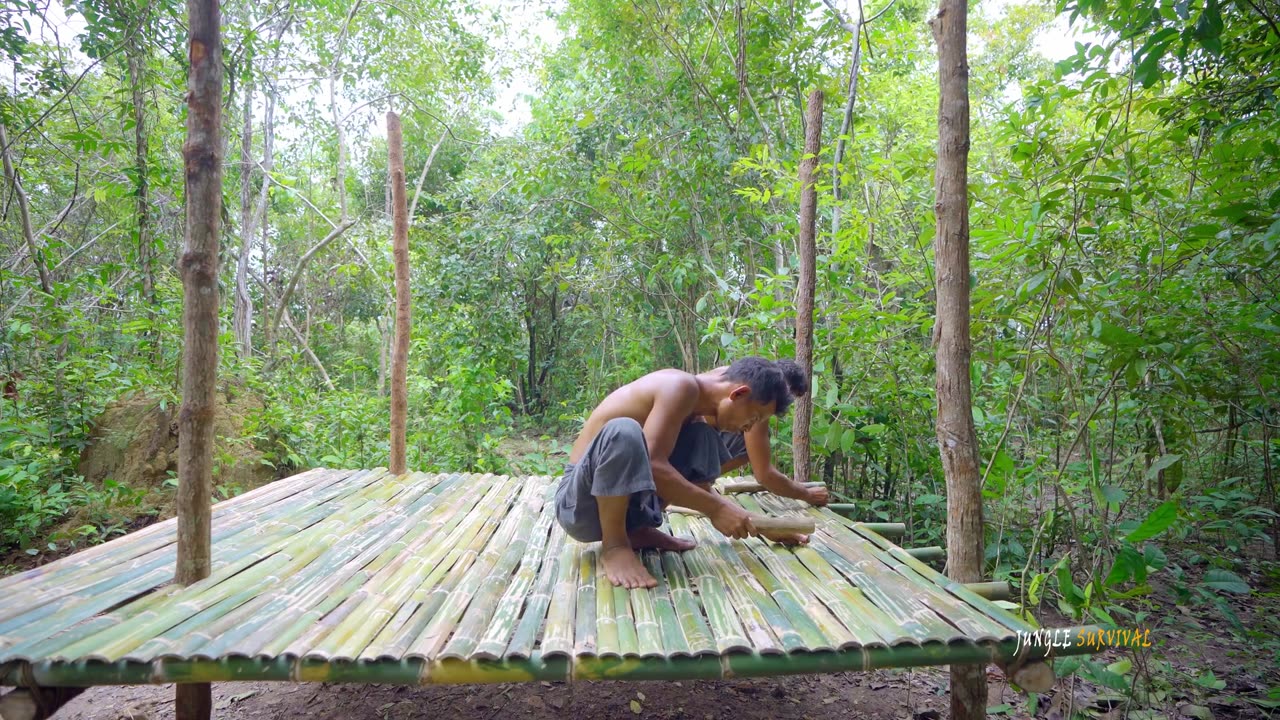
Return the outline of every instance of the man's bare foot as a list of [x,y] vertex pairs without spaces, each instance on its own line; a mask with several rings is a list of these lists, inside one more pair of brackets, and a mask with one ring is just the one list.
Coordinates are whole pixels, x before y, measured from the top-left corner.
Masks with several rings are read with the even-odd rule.
[[601,557],[604,565],[606,577],[615,585],[630,588],[647,588],[656,587],[657,582],[647,570],[639,558],[631,548],[623,545],[603,548]]
[[628,534],[632,548],[651,548],[655,549],[681,552],[689,550],[696,546],[696,541],[674,537],[656,528],[645,527],[632,530]]

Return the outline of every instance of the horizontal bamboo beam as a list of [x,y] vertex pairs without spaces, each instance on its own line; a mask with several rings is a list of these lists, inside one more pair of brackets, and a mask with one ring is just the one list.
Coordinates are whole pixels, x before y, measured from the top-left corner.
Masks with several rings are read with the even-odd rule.
[[996,581],[992,582],[970,583],[965,585],[966,588],[984,598],[991,600],[1009,600],[1012,595],[1010,585],[1005,581]]
[[[765,487],[757,481],[753,480],[730,480],[721,483],[718,489],[725,494],[750,493],[768,491]],[[804,482],[800,484],[807,488],[826,488],[825,482]]]
[[770,655],[738,653],[666,658],[567,656],[545,658],[536,653],[530,658],[495,661],[433,660],[319,661],[279,657],[267,659],[237,657],[214,660],[160,660],[153,662],[60,662],[14,663],[0,679],[0,684],[18,685],[26,675],[41,687],[155,684],[186,682],[270,681],[293,682],[368,683],[407,685],[596,680],[611,679],[640,680],[714,679],[873,670],[879,668],[961,664],[1007,664],[1016,661],[1025,665],[1048,656],[1090,654],[1091,648],[1083,639],[1100,628],[1089,626],[1064,629],[1069,646],[1052,648],[1042,644],[1028,644],[1019,649],[1016,637],[997,642],[860,647],[846,650]]
[[946,556],[945,549],[939,546],[928,546],[916,548],[906,549],[906,552],[918,560],[925,562],[934,562],[944,560]]

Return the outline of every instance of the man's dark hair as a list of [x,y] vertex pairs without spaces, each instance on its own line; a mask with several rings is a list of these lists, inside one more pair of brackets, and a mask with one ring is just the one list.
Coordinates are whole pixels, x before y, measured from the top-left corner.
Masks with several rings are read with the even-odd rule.
[[810,381],[807,374],[799,363],[788,359],[776,360],[776,364],[782,373],[789,387],[791,394],[796,397],[806,396],[810,390]]
[[746,384],[750,389],[752,401],[764,404],[775,403],[775,416],[784,416],[793,399],[786,378],[777,363],[760,357],[746,357],[733,362],[725,372],[725,377],[732,381]]

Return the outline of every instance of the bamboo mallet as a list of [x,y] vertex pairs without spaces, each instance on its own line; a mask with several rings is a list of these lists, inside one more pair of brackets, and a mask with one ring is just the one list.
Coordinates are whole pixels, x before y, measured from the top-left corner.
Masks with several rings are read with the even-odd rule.
[[[811,534],[815,532],[816,526],[814,520],[803,517],[782,517],[766,516],[750,512],[752,523],[760,535],[770,540],[795,534]],[[705,517],[703,513],[690,508],[672,505],[666,508],[666,512]]]

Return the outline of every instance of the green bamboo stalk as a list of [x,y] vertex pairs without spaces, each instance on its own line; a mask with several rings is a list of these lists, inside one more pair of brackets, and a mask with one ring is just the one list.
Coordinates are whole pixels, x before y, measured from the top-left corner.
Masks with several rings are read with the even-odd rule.
[[[445,645],[440,657],[464,659],[469,658],[492,621],[505,588],[512,586],[511,577],[522,557],[531,535],[538,535],[533,529],[535,519],[540,517],[541,537],[545,538],[550,524],[551,514],[542,515],[542,485],[526,481],[525,492],[507,517],[517,517],[514,534],[506,548],[499,557],[487,561],[491,566],[487,577],[473,594],[452,637]],[[508,635],[514,630],[515,611],[499,621],[499,632]],[[486,553],[502,550],[501,546],[496,547],[492,544],[486,548]]]
[[670,589],[671,598],[683,635],[686,638],[689,652],[696,655],[716,653],[716,644],[709,625],[704,617],[697,598],[693,592],[692,585],[685,563],[683,554],[664,550],[661,555],[663,574]]
[[768,594],[761,587],[751,571],[742,569],[741,558],[729,540],[704,521],[689,523],[698,542],[713,551],[718,562],[714,563],[713,570],[726,586],[743,627],[745,634],[757,652],[778,652],[789,651],[803,647],[803,641]]
[[[545,653],[551,634],[552,620],[549,611],[561,561],[557,558],[564,553],[565,535],[562,527],[557,523],[552,523],[550,540],[546,544],[534,590],[523,604],[524,608],[513,636],[505,649],[505,653],[500,649],[493,651],[498,655],[515,658],[527,658],[532,652],[545,621],[547,629],[543,636]],[[572,612],[573,602],[567,599],[564,603],[566,612]],[[518,607],[521,601],[518,597],[515,601]],[[567,597],[572,598],[572,589]]]
[[943,588],[948,592],[1012,632],[1025,631],[1032,629],[1027,623],[1008,613],[1003,612],[991,602],[971,591],[962,584],[951,580],[932,568],[920,562],[895,546],[873,535],[861,535],[875,546],[883,548],[885,552],[937,586]]
[[[617,586],[612,587],[615,626],[618,637],[619,651],[624,656],[640,656],[638,636],[635,619],[632,613],[632,597],[637,591]],[[649,589],[642,589],[645,593]]]
[[454,557],[473,539],[486,519],[485,514],[469,515],[477,503],[491,510],[485,503],[496,498],[501,486],[489,479],[465,476],[456,491],[435,507],[419,522],[423,532],[416,535],[411,543],[386,562],[334,615],[342,618],[322,631],[300,639],[298,645],[309,644],[309,649],[297,648],[301,655],[322,658],[359,654],[365,647],[375,648],[374,652],[395,656],[406,648],[411,638],[405,637],[404,624],[411,618],[423,596],[422,587],[432,587],[442,573],[439,566],[443,558]]
[[[414,479],[421,478],[420,486],[414,491],[422,493],[415,499],[412,492],[404,498],[405,506],[388,506],[383,514],[370,520],[346,542],[336,544],[322,560],[312,564],[298,582],[264,597],[269,600],[262,608],[246,606],[223,620],[229,627],[219,631],[212,643],[201,648],[201,652],[215,657],[224,654],[257,655],[274,642],[280,652],[303,631],[295,626],[296,620],[344,586],[355,576],[365,580],[383,564],[380,560],[391,546],[403,547],[426,528],[418,524],[415,509],[437,497],[456,480],[457,475],[441,479],[415,474]],[[280,631],[282,627],[290,628],[285,634]]]
[[[751,649],[751,645],[729,599],[724,583],[713,569],[711,551],[704,547],[697,547],[683,553],[684,560],[697,585],[699,598],[714,636],[717,650],[721,653]],[[694,539],[689,529],[691,518],[681,515],[667,517],[677,536]]]
[[[817,545],[796,549],[795,558],[827,588],[836,594],[849,611],[845,626],[853,629],[857,623],[859,627],[854,637],[863,645],[883,644],[890,645],[917,641],[906,636],[902,627],[893,619],[871,601],[861,589],[852,584],[831,564],[823,553],[818,551]],[[919,628],[922,635],[924,628]]]
[[646,640],[646,635],[641,631],[640,642],[642,655],[685,655],[690,654],[689,642],[675,610],[666,575],[663,571],[663,553],[647,553],[641,556],[646,568],[658,583],[656,587],[649,590],[644,594],[652,601],[652,608],[659,635],[659,642],[656,648]]
[[[0,579],[0,597],[15,598],[32,595],[45,587],[57,587],[56,581],[66,574],[79,574],[105,557],[111,557],[116,563],[124,563],[141,553],[174,542],[176,538],[176,520],[170,519],[36,568]],[[223,513],[272,493],[280,494],[280,487],[291,488],[314,479],[314,475],[326,473],[321,470],[313,470],[266,485],[215,506],[215,520],[219,511]],[[6,601],[0,601],[0,610],[8,605]],[[0,620],[6,616],[0,611]]]
[[597,655],[621,655],[621,651],[614,604],[614,587],[606,575],[602,557],[597,561],[595,581],[596,617]]
[[[539,515],[537,524],[530,535],[519,534],[519,542],[524,551],[519,565],[494,609],[489,623],[478,641],[472,656],[481,659],[495,660],[501,658],[510,638],[516,630],[519,613],[535,583],[535,574],[542,563],[554,515],[552,508],[548,508]],[[549,602],[549,585],[543,594]],[[531,604],[537,602],[530,594],[527,601]],[[467,608],[468,617],[473,613],[472,608]],[[543,503],[539,502],[539,510],[543,510]],[[464,625],[468,619],[464,616]]]
[[[0,635],[8,632],[12,624],[30,627],[46,627],[52,624],[68,625],[87,618],[130,597],[143,593],[172,579],[173,556],[171,547],[149,555],[146,562],[123,572],[116,572],[113,576],[110,564],[101,566],[70,587],[77,588],[76,592],[51,601],[50,597],[42,597],[27,606],[27,611],[9,622],[0,624]],[[234,565],[237,557],[246,553],[257,552],[287,537],[297,529],[281,523],[274,523],[275,515],[260,519],[258,533],[241,532],[247,537],[242,548],[224,540],[214,548],[213,567],[215,575],[221,566]],[[222,529],[215,526],[215,541],[219,541]],[[324,515],[323,509],[315,512],[317,518]]]
[[[556,572],[556,580],[553,588],[552,601],[549,606],[541,644],[544,654],[549,657],[568,656],[574,652],[575,632],[575,612],[578,605],[578,580],[581,570],[583,545],[577,542],[565,540]],[[517,659],[530,657],[528,653],[518,657],[513,655]]]
[[936,622],[932,616],[916,615],[927,625],[932,625],[942,633],[938,639],[953,637],[953,626],[967,636],[982,639],[1006,638],[1013,636],[990,616],[988,609],[979,607],[977,612],[947,592],[926,573],[919,572],[915,569],[928,567],[893,544],[864,530],[854,528],[852,533],[843,533],[833,526],[828,526],[837,544],[849,549],[859,556],[857,566],[879,575],[881,567],[888,567],[891,572],[882,582],[893,588],[894,594],[908,598],[931,609],[934,613],[947,619],[947,624]]
[[497,558],[492,554],[480,558],[490,538],[495,538],[500,548],[509,542],[519,522],[518,514],[507,513],[510,503],[510,490],[515,483],[514,479],[504,479],[495,485],[495,500],[472,511],[470,516],[477,518],[482,525],[459,554],[459,547],[452,548],[446,558],[427,577],[414,596],[419,597],[430,586],[432,592],[423,605],[439,603],[438,607],[421,633],[408,647],[407,655],[433,658],[456,628],[470,598],[470,588],[466,579],[468,571],[475,565],[478,575],[483,575]]
[[597,630],[596,569],[599,550],[599,544],[592,544],[583,548],[579,557],[579,568],[576,597],[576,628],[573,651],[576,656],[593,655],[597,652],[596,634]]

